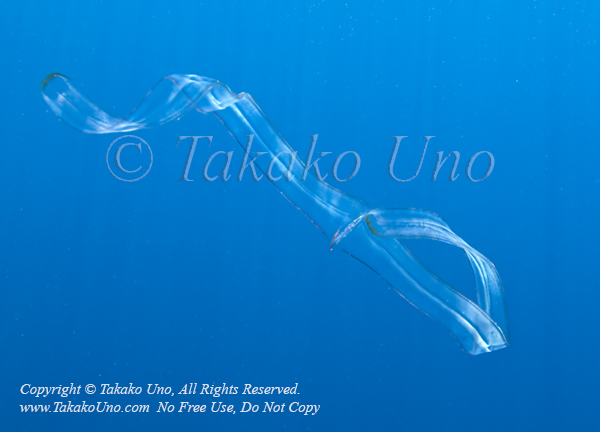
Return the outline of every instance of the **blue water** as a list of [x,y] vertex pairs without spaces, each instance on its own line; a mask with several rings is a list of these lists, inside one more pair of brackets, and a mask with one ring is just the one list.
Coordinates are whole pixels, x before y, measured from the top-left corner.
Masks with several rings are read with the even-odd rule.
[[[202,4],[198,2],[22,2],[4,2],[0,16],[2,97],[0,276],[2,297],[0,304],[0,426],[7,431],[312,430],[538,431],[593,430],[599,427],[597,306],[600,302],[596,271],[600,237],[596,223],[600,185],[598,134],[600,57],[598,51],[600,5],[592,2],[413,2],[246,2]],[[363,158],[359,174],[349,182],[331,184],[378,207],[415,207],[441,214],[456,233],[494,262],[504,283],[513,341],[507,349],[477,356],[467,355],[442,326],[403,300],[374,273],[339,250],[267,181],[202,181],[202,165],[214,151],[234,151],[232,168],[238,169],[243,151],[215,116],[192,113],[164,127],[134,132],[152,146],[154,164],[148,176],[135,183],[120,182],[110,175],[105,162],[107,148],[119,135],[85,135],[61,123],[42,99],[39,86],[49,72],[63,72],[103,108],[124,116],[163,75],[188,72],[221,80],[237,92],[248,91],[294,149],[305,158],[313,134],[319,134],[318,151],[333,152],[322,161],[352,149]],[[471,297],[475,293],[467,259],[457,250],[423,241],[406,243],[438,275]],[[293,386],[298,383],[298,395],[226,395],[219,397],[176,394],[189,382],[232,386]],[[149,404],[150,413],[25,413],[20,405],[66,403]],[[411,182],[394,182],[386,171],[395,136],[406,135],[396,167],[398,177],[410,178],[415,171],[426,134],[432,138],[419,176]],[[495,156],[494,172],[480,184],[466,180],[467,158],[484,149]],[[209,405],[214,401],[236,406],[237,414],[158,412],[159,402],[170,402],[178,411],[181,401]],[[179,182],[189,146],[176,143],[181,135],[213,135],[213,144],[199,143],[188,177],[194,182]],[[56,386],[82,385],[78,396],[37,398],[20,392],[23,385]],[[444,166],[435,182],[430,180],[438,151],[461,153],[457,181],[449,182],[450,163]],[[142,386],[142,395],[85,395],[85,384]],[[290,403],[321,405],[315,416],[288,412]],[[172,388],[176,396],[147,395],[148,383]],[[287,403],[283,413],[262,413],[265,402]],[[239,413],[245,400],[261,406],[258,413]],[[125,160],[133,167],[135,152]]]

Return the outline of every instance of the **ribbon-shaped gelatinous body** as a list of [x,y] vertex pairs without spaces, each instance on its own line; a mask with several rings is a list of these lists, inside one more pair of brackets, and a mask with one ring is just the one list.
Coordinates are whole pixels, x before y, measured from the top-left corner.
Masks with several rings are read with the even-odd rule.
[[[503,348],[509,344],[508,322],[502,285],[497,272],[491,262],[456,235],[441,218],[431,212],[411,209],[371,209],[363,201],[337,190],[310,173],[304,176],[305,167],[251,97],[244,93],[236,94],[219,81],[194,75],[173,75],[163,78],[131,113],[123,118],[114,117],[94,104],[77,90],[65,75],[51,73],[42,83],[43,97],[58,117],[74,128],[86,133],[110,133],[125,132],[162,125],[177,119],[193,109],[205,113],[213,112],[224,124],[242,147],[248,152],[247,145],[251,142],[253,152],[266,152],[270,158],[259,158],[254,162],[265,174],[268,169],[267,160],[275,160],[275,166],[286,174],[285,179],[272,183],[327,236],[340,248],[368,266],[383,278],[402,296],[422,311],[441,322],[453,335],[465,351],[475,355]],[[402,243],[402,238],[413,238],[437,240],[462,248],[470,261],[477,283],[477,303],[473,302],[432,274]]]

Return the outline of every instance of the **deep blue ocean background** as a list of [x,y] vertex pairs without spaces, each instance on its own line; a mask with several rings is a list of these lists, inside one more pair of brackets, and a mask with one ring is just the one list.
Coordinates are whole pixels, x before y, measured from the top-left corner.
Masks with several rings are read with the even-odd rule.
[[[598,256],[600,68],[600,3],[591,1],[476,1],[164,2],[160,1],[3,1],[0,19],[1,72],[0,221],[0,430],[5,431],[490,431],[594,431],[600,427],[600,362]],[[367,201],[372,207],[416,207],[438,212],[461,237],[492,260],[503,277],[513,341],[507,349],[475,357],[465,354],[447,331],[401,298],[370,270],[340,251],[268,182],[250,180],[207,183],[201,177],[203,163],[215,150],[234,151],[233,169],[240,166],[242,150],[214,115],[191,114],[164,127],[134,132],[151,144],[155,163],[147,177],[135,183],[120,182],[108,173],[105,152],[117,135],[85,135],[61,123],[41,98],[40,83],[51,72],[62,72],[102,107],[125,116],[161,77],[178,72],[217,78],[237,92],[248,91],[292,147],[305,158],[312,134],[319,134],[317,151],[358,151],[363,165],[354,180],[331,184]],[[23,383],[37,386],[122,384],[171,386],[176,393],[188,382],[222,385],[298,386],[299,396],[272,397],[90,396],[39,399],[19,393]],[[159,401],[187,401],[199,403],[223,402],[240,407],[243,401],[320,404],[318,415],[278,414],[156,413]],[[417,240],[410,245],[440,276],[471,296],[475,291],[467,259],[453,248]],[[150,404],[150,414],[22,413],[19,405],[60,401]],[[405,135],[396,169],[403,179],[414,174],[425,135],[433,135],[420,175],[413,182],[397,183],[386,173],[394,135]],[[488,180],[470,183],[463,172],[469,156],[484,150],[494,153],[496,165]],[[176,146],[179,135],[213,135],[212,147],[199,143],[188,182],[178,182],[189,146]],[[459,179],[448,182],[449,165],[431,182],[437,151],[460,151]]]

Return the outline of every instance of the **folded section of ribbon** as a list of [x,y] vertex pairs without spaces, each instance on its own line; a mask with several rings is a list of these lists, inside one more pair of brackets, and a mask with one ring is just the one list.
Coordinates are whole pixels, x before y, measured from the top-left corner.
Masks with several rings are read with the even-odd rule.
[[[125,132],[162,125],[177,119],[193,109],[203,113],[214,112],[246,152],[247,136],[253,135],[252,151],[266,152],[282,171],[289,170],[290,175],[284,181],[271,182],[330,239],[332,243],[371,268],[412,304],[439,321],[451,332],[465,351],[471,354],[490,352],[507,346],[509,342],[508,323],[502,285],[493,264],[454,233],[442,219],[430,212],[408,209],[370,209],[365,202],[340,191],[310,174],[302,181],[305,164],[298,158],[289,159],[294,153],[251,97],[246,93],[235,94],[219,81],[194,75],[173,75],[163,78],[124,119],[112,116],[93,103],[72,85],[70,79],[61,74],[51,74],[42,82],[42,95],[57,116],[74,128],[86,133],[106,133]],[[422,238],[445,242],[463,249],[470,261],[477,283],[477,303],[473,302],[447,285],[428,270],[402,243],[401,238]],[[265,174],[268,168],[267,158],[254,162]]]

